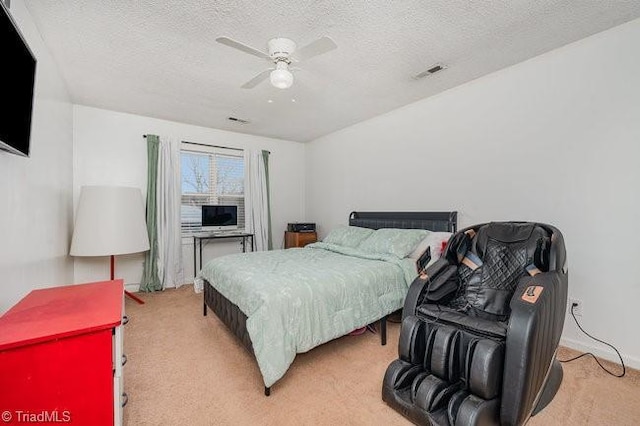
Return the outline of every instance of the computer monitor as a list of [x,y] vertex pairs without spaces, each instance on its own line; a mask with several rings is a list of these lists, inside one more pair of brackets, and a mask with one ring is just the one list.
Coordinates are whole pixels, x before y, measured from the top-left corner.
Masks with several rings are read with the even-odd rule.
[[202,205],[202,231],[218,231],[233,230],[238,228],[238,206],[234,205]]

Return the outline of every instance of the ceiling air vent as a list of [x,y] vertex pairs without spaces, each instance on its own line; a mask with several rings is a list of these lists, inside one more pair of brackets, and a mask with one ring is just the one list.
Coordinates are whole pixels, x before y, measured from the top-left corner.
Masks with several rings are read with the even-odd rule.
[[441,71],[447,68],[444,64],[439,63],[432,66],[428,69],[415,75],[413,78],[415,79],[419,79],[432,75]]
[[248,124],[251,122],[248,120],[242,119],[235,117],[230,116],[228,119],[230,121],[235,122],[243,125]]

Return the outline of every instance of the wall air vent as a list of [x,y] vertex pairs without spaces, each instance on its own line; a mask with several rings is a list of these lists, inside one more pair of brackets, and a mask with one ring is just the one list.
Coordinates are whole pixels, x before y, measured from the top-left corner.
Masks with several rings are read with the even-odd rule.
[[230,116],[228,119],[230,121],[235,122],[243,125],[251,123],[249,122],[251,121],[235,117]]
[[447,68],[446,65],[438,63],[439,64],[435,64],[426,70],[417,74],[412,78],[416,79],[419,79],[432,75],[441,71]]

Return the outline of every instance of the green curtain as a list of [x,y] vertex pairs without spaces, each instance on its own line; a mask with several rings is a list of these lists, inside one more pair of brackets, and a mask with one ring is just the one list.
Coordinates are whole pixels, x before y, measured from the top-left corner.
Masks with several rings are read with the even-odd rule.
[[268,250],[272,250],[273,248],[271,221],[270,185],[269,182],[269,158],[270,152],[262,149],[262,155],[264,163],[265,171],[266,186],[267,196],[267,203],[268,225]]
[[158,275],[157,258],[158,251],[157,230],[157,205],[156,194],[158,165],[159,139],[158,135],[147,135],[147,147],[148,163],[146,216],[147,228],[149,237],[150,249],[145,255],[144,268],[140,287],[140,291],[147,292],[162,290],[162,284],[159,279]]

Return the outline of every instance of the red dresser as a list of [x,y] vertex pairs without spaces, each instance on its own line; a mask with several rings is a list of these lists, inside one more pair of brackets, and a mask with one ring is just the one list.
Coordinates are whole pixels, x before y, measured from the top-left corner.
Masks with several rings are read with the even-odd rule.
[[123,354],[123,280],[109,281],[36,290],[30,293],[0,318],[0,415],[4,424],[37,423],[71,423],[81,425],[122,425],[122,409],[127,397],[122,391],[122,367],[127,359]]

